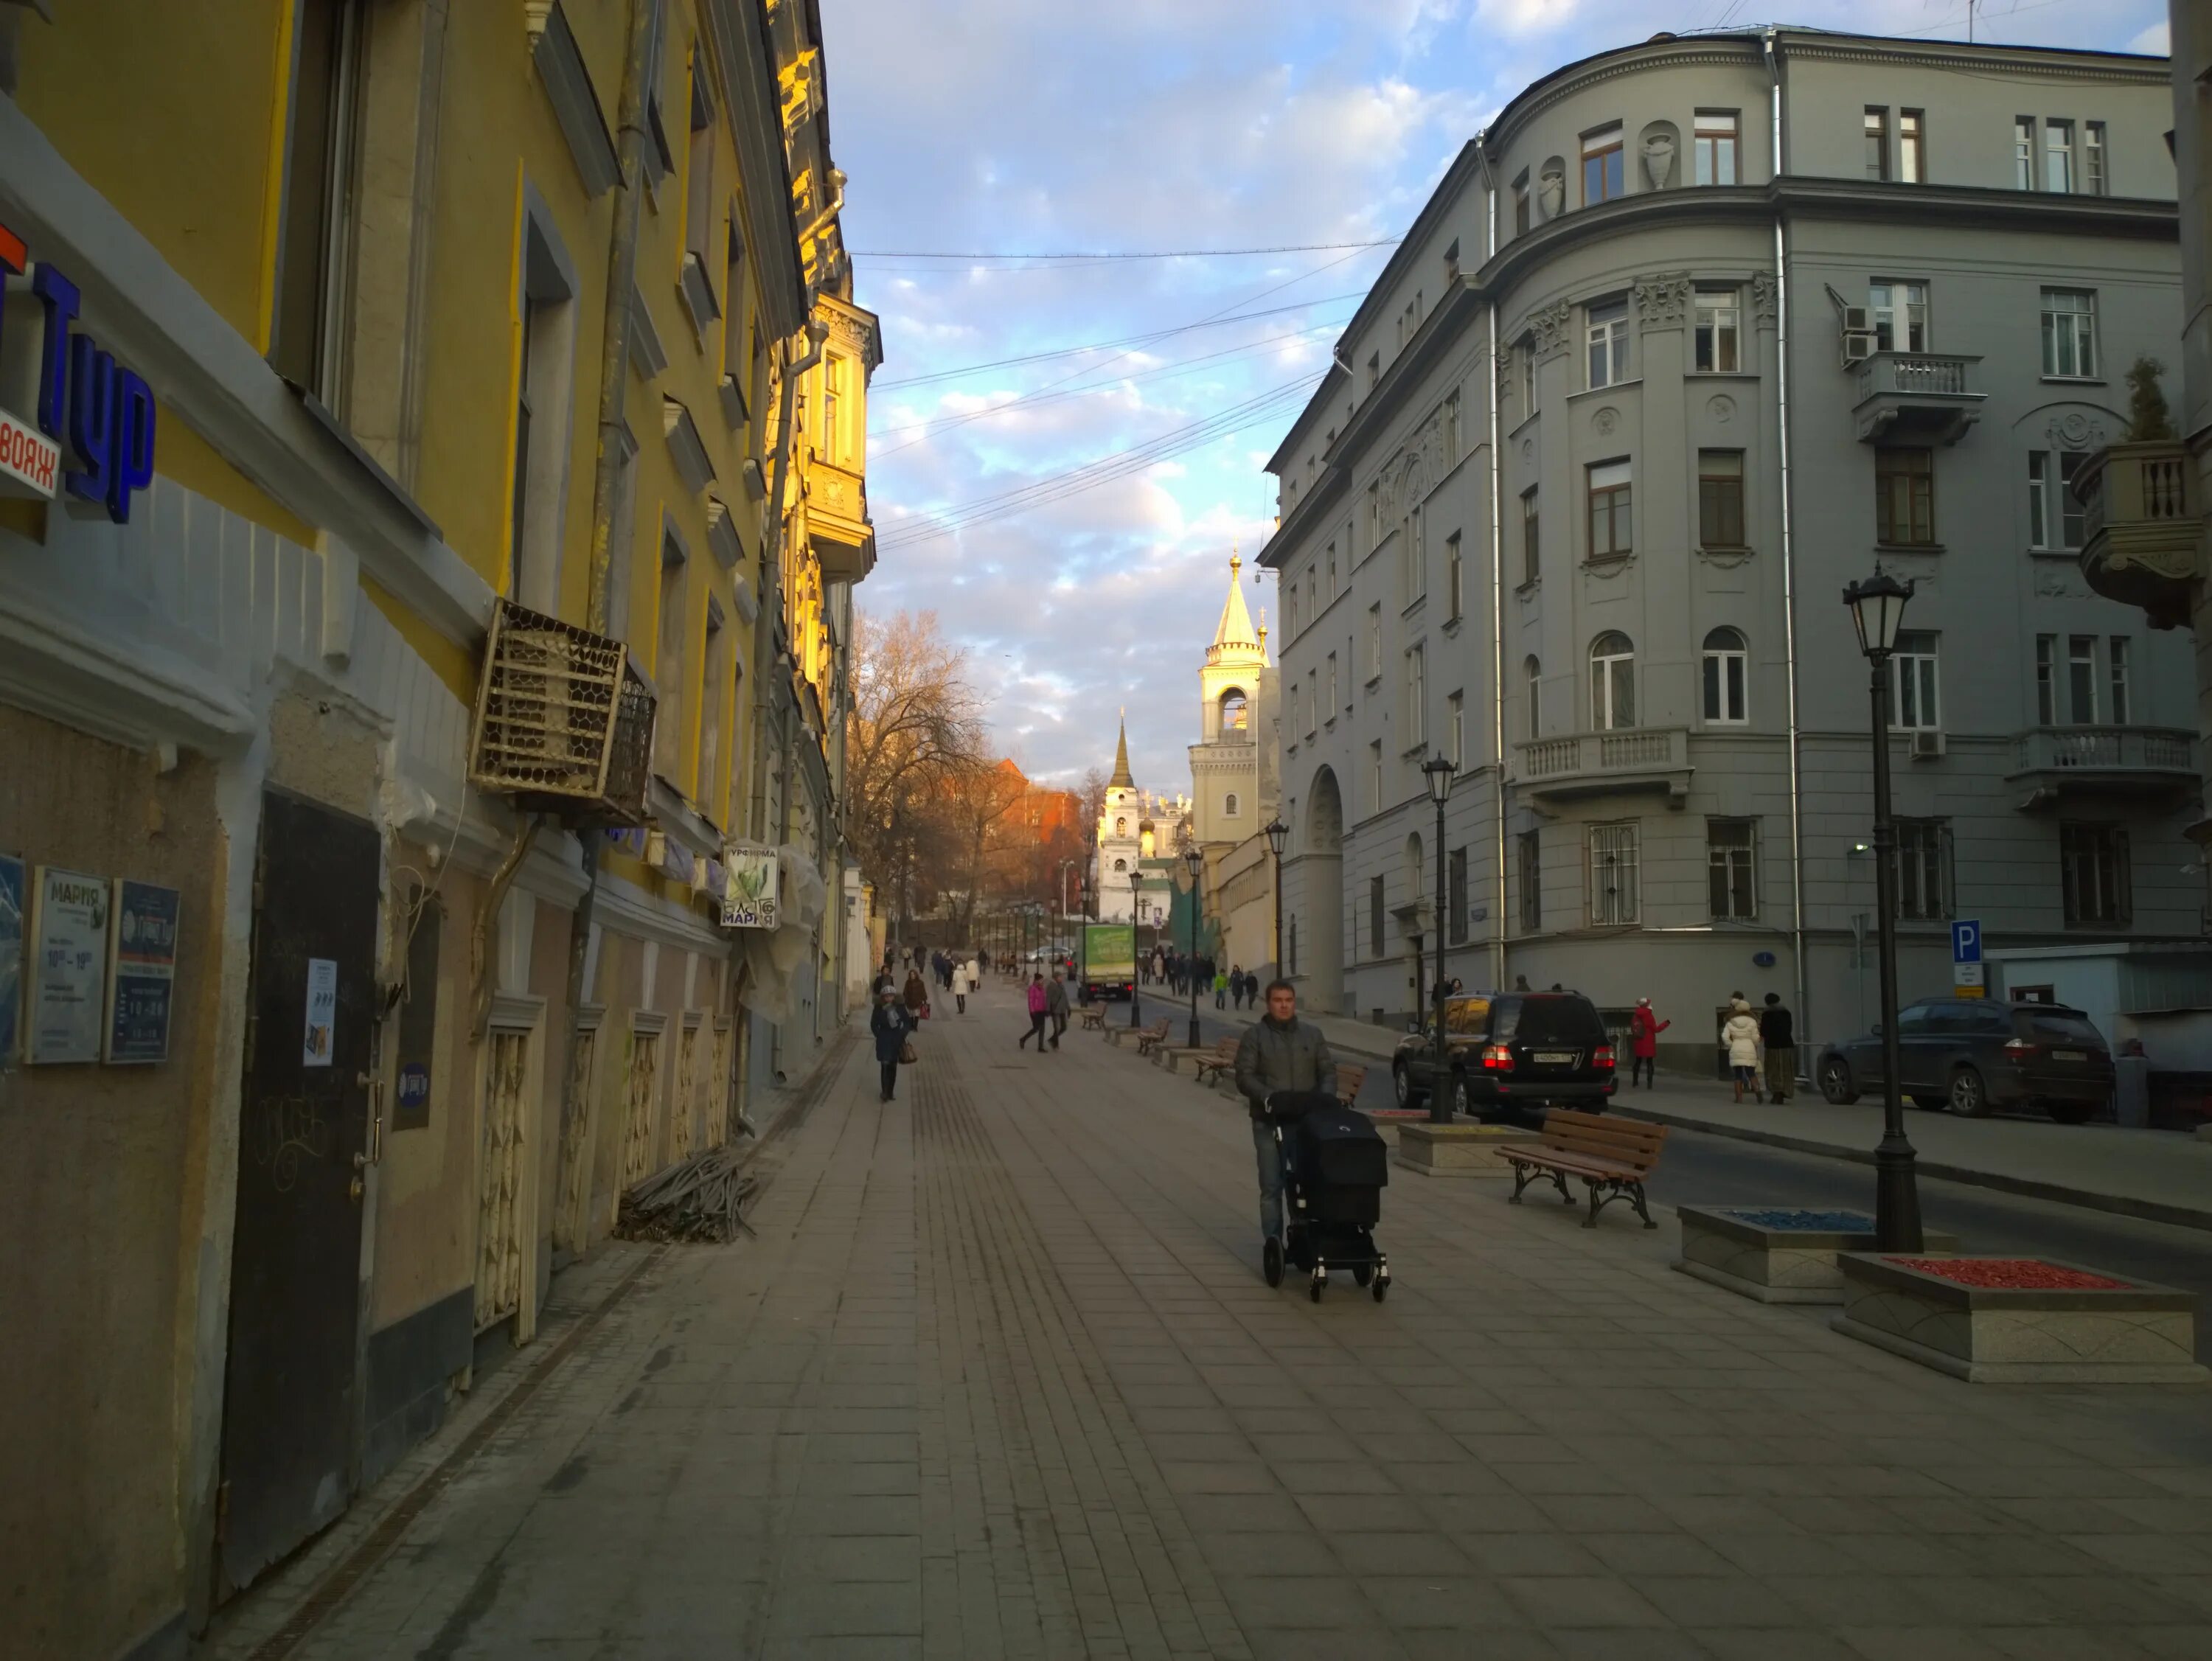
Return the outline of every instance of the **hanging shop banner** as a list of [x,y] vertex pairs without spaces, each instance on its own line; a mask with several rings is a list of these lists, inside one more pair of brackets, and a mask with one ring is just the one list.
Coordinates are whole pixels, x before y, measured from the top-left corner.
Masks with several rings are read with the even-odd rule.
[[95,1063],[100,1059],[111,894],[105,878],[56,867],[38,867],[30,931],[33,943],[27,1017],[27,1060],[33,1064]]
[[307,959],[307,973],[302,1066],[307,1068],[328,1068],[334,1064],[334,1034],[337,987],[337,965],[334,960]]
[[0,855],[0,1071],[3,1071],[15,1060],[21,998],[26,895],[24,864],[20,858]]
[[149,1064],[167,1059],[173,1012],[180,895],[178,890],[117,878],[112,897],[105,1061],[119,1064]]
[[778,926],[778,861],[774,848],[728,845],[725,849],[723,860],[726,886],[722,905],[722,922],[726,927],[773,930]]

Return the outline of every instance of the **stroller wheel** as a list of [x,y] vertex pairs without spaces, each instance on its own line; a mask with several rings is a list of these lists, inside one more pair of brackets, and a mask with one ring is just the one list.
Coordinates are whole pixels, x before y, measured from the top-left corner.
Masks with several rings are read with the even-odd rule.
[[1309,1288],[1310,1300],[1317,1304],[1321,1300],[1328,1282],[1328,1272],[1324,1264],[1317,1262],[1312,1272]]
[[1283,1247],[1279,1240],[1271,1236],[1264,1241],[1262,1266],[1265,1281],[1271,1288],[1279,1287],[1284,1278],[1285,1265]]
[[1389,1283],[1386,1275],[1374,1279],[1371,1289],[1373,1298],[1379,1304],[1386,1299]]
[[1373,1269],[1370,1264],[1362,1264],[1354,1266],[1352,1271],[1355,1284],[1364,1288],[1369,1285],[1373,1274]]

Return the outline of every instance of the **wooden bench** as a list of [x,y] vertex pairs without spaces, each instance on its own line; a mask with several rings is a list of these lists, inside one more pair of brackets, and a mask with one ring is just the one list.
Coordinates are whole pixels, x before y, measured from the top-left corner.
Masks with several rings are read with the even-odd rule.
[[1082,1030],[1103,1030],[1106,1009],[1103,1005],[1078,1006],[1077,1012]]
[[1205,1081],[1204,1069],[1233,1066],[1239,1040],[1239,1037],[1231,1036],[1218,1040],[1212,1047],[1181,1046],[1164,1046],[1154,1052],[1153,1059],[1170,1071],[1179,1071],[1188,1063],[1202,1084]]
[[1514,1167],[1516,1186],[1510,1200],[1518,1204],[1528,1183],[1543,1177],[1553,1181],[1567,1205],[1577,1203],[1566,1184],[1571,1177],[1583,1182],[1589,1196],[1589,1213],[1583,1226],[1594,1228],[1599,1211],[1616,1199],[1626,1197],[1648,1229],[1656,1228],[1646,1204],[1643,1183],[1657,1162],[1668,1132],[1665,1125],[1555,1108],[1546,1114],[1540,1143],[1532,1146],[1500,1148],[1499,1156]]
[[1202,1086],[1212,1082],[1219,1076],[1233,1073],[1242,1038],[1238,1035],[1223,1038],[1211,1052],[1199,1055],[1193,1064],[1196,1081]]
[[1156,1047],[1165,1043],[1170,1023],[1170,1017],[1163,1017],[1151,1027],[1138,1029],[1135,1036],[1139,1057],[1149,1056]]

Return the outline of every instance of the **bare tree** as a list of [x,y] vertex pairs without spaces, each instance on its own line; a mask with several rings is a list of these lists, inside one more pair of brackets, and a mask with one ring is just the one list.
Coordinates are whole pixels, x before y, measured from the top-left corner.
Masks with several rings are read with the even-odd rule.
[[933,902],[938,883],[925,874],[943,874],[945,791],[949,780],[982,764],[982,702],[967,677],[966,652],[943,639],[935,612],[901,613],[884,621],[858,613],[854,618],[853,708],[848,739],[848,833],[864,872],[895,900],[895,913],[903,924],[915,916],[917,901]]

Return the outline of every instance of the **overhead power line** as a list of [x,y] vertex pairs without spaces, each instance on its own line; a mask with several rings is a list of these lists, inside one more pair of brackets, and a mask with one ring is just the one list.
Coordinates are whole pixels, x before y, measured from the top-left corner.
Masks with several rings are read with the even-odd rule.
[[1401,239],[1394,238],[1365,241],[1239,248],[1147,251],[1041,252],[991,252],[848,251],[854,258],[907,258],[956,261],[994,260],[1061,261],[1150,260],[1199,258],[1225,258],[1308,252],[1338,252],[1395,246]]

